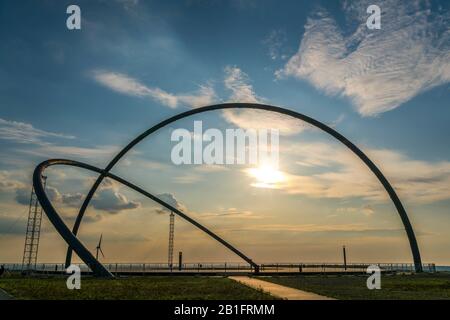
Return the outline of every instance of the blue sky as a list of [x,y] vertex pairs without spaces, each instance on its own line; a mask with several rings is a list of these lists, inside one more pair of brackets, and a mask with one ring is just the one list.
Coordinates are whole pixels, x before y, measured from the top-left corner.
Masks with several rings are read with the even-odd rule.
[[[268,103],[293,109],[331,125],[372,156],[398,190],[420,235],[419,239],[425,260],[450,264],[450,256],[444,249],[449,245],[450,152],[448,145],[450,54],[449,3],[445,1],[378,1],[382,14],[381,30],[368,30],[365,24],[369,2],[330,1],[157,1],[118,0],[114,1],[76,1],[81,9],[82,29],[72,31],[65,28],[67,1],[3,1],[0,5],[0,171],[2,175],[0,235],[8,249],[0,249],[0,260],[19,260],[22,251],[24,196],[28,191],[32,170],[39,161],[54,157],[77,159],[103,167],[119,148],[150,126],[167,117],[198,106],[227,101]],[[115,170],[157,193],[175,197],[186,210],[242,246],[261,260],[270,259],[263,251],[268,232],[281,240],[272,245],[280,252],[279,260],[289,260],[295,250],[285,245],[294,239],[307,246],[314,240],[320,249],[302,249],[300,256],[306,260],[338,260],[336,242],[352,243],[357,259],[406,261],[410,258],[398,219],[369,173],[355,168],[345,151],[324,135],[306,130],[283,136],[283,170],[291,182],[274,190],[254,190],[241,168],[174,168],[169,164],[168,129],[142,144]],[[130,215],[138,221],[154,205],[115,185],[104,185],[90,216],[99,217],[84,227],[85,242],[94,243],[100,229],[111,228],[110,238],[133,242],[136,249],[126,256],[119,245],[110,249],[114,254],[112,260],[164,260],[165,232],[149,234],[134,225],[122,233],[117,229]],[[50,183],[67,218],[73,217],[80,199],[91,181],[77,171],[57,169]],[[297,124],[245,113],[228,115],[219,113],[201,117],[210,127],[249,127],[256,118],[287,130]],[[48,240],[41,255],[46,260],[60,260],[64,253],[64,243]],[[220,250],[215,256],[215,243],[202,249],[210,259],[235,258]],[[229,230],[254,232],[250,246]],[[248,218],[210,221],[207,216],[226,214]],[[282,229],[297,219],[298,226],[286,240]],[[304,205],[305,211],[298,219],[288,205]],[[200,243],[189,242],[193,261]],[[48,239],[59,239],[48,225]],[[177,125],[192,128],[192,118]],[[287,212],[273,219],[270,210]],[[257,226],[249,230],[249,220],[258,220]],[[225,186],[218,185],[220,179],[228,182]],[[394,248],[385,254],[386,244]],[[164,216],[155,215],[164,224]],[[207,191],[208,201],[201,200]]]

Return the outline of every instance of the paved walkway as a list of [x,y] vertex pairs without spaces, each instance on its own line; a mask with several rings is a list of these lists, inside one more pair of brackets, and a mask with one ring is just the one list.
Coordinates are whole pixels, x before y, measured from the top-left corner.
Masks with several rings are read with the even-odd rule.
[[245,285],[256,289],[260,289],[273,295],[284,299],[291,300],[335,300],[325,296],[323,296],[313,293],[292,288],[265,281],[258,279],[245,276],[230,276],[229,278],[233,280],[241,283]]
[[10,300],[14,298],[2,289],[0,287],[0,300]]

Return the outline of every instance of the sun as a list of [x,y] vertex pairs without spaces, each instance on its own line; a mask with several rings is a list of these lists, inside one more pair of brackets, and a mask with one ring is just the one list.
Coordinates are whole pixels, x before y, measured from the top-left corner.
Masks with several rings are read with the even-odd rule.
[[279,188],[280,183],[284,182],[286,179],[284,173],[278,170],[274,167],[269,165],[263,165],[256,168],[251,168],[247,169],[247,173],[251,176],[256,179],[256,182],[251,184],[252,186],[262,188]]

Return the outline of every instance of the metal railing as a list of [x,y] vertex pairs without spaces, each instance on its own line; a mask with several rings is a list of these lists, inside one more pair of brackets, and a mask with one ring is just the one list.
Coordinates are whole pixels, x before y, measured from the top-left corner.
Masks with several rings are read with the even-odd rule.
[[[205,263],[183,263],[182,265],[174,264],[170,266],[166,263],[104,263],[104,266],[111,272],[117,274],[125,273],[130,274],[172,273],[249,273],[255,271],[251,265],[243,263],[231,263],[227,262],[221,263]],[[264,263],[260,265],[259,273],[353,273],[358,272],[365,273],[369,265],[378,265],[383,272],[414,272],[414,264],[410,263],[350,263],[345,265],[341,263]],[[34,271],[40,273],[63,273],[65,270],[63,263],[37,263]],[[4,263],[5,269],[14,272],[18,272],[22,271],[22,263]],[[432,273],[436,272],[436,267],[434,263],[423,264],[423,271]],[[84,264],[75,264],[80,267],[81,271],[88,273],[92,271]]]

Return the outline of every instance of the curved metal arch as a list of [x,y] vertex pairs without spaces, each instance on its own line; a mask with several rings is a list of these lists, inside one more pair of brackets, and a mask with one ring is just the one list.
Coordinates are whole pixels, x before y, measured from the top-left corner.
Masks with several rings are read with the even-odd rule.
[[[302,120],[316,127],[329,134],[349,148],[354,153],[364,162],[375,175],[386,190],[395,206],[404,226],[409,242],[412,254],[416,272],[422,272],[422,266],[420,254],[416,238],[413,229],[406,212],[399,198],[391,185],[386,178],[374,163],[355,145],[342,135],[327,125],[310,117],[289,109],[269,105],[246,103],[227,103],[223,104],[219,104],[193,109],[176,115],[161,122],[144,132],[133,140],[115,156],[99,176],[88,193],[81,207],[78,215],[74,224],[72,232],[76,236],[86,209],[95,192],[107,174],[126,153],[141,141],[151,134],[171,123],[183,118],[193,115],[209,111],[227,109],[252,109],[269,111],[278,113]],[[66,257],[66,266],[71,263],[72,250],[69,245]]]
[[67,227],[54,208],[46,195],[41,178],[46,168],[50,166],[59,165],[67,165],[82,168],[102,174],[132,189],[165,207],[204,232],[225,246],[251,265],[256,272],[260,267],[240,251],[223,239],[178,209],[174,207],[157,197],[143,189],[125,180],[118,176],[91,165],[76,161],[64,159],[51,159],[43,162],[36,167],[33,177],[33,182],[36,194],[49,219],[66,241],[75,251],[82,260],[93,270],[96,275],[111,277],[112,275],[90,252]]

